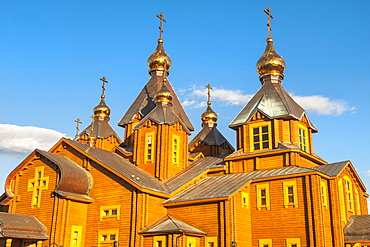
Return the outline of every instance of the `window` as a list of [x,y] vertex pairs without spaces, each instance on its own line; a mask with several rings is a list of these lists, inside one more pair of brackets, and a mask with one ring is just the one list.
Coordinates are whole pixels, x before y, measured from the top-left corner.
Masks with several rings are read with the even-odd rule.
[[353,194],[352,189],[352,183],[349,177],[345,176],[343,177],[344,181],[344,186],[347,204],[347,210],[351,212],[354,212]]
[[302,151],[309,152],[308,130],[307,127],[304,126],[300,124],[298,126],[298,133],[299,143],[299,147]]
[[260,210],[263,208],[270,209],[270,205],[269,190],[269,184],[260,184],[256,186],[257,200],[257,209]]
[[288,238],[290,239],[286,239],[286,246],[289,247],[301,247],[300,242],[300,238]]
[[358,215],[361,215],[360,201],[359,194],[358,190],[355,188],[356,204],[356,212],[357,210],[356,214]]
[[250,127],[250,131],[251,129],[250,136],[250,141],[251,145],[250,150],[251,152],[256,151],[262,150],[271,149],[271,136],[270,123],[268,122],[261,122],[263,123],[251,124]]
[[119,230],[117,229],[110,229],[108,230],[103,230],[99,231],[98,236],[99,234],[99,246],[113,246],[114,242],[117,241],[118,241],[118,236]]
[[248,210],[249,206],[249,193],[245,192],[241,192],[242,206],[243,208],[247,208]]
[[298,207],[298,198],[297,189],[296,180],[292,180],[294,181],[289,181],[283,182],[284,200],[284,207],[287,208],[290,206]]
[[76,226],[72,225],[71,230],[71,239],[70,246],[73,247],[79,247],[81,246],[82,234],[82,227],[80,226]]
[[27,191],[32,191],[32,198],[31,207],[40,207],[41,203],[41,199],[42,191],[48,189],[48,185],[49,177],[44,177],[44,166],[40,166],[35,168],[35,175],[33,179],[29,179],[28,182],[28,187]]
[[259,239],[259,247],[272,247],[272,239]]
[[217,247],[217,237],[206,237],[205,240],[205,247]]
[[112,205],[108,206],[101,206],[100,209],[100,220],[102,220],[108,218],[120,219],[120,205]]
[[187,237],[187,242],[186,247],[196,247],[196,238],[194,237]]
[[327,185],[325,181],[320,181],[320,188],[321,196],[322,206],[326,208],[328,207],[327,189]]
[[173,164],[178,165],[179,163],[179,145],[180,137],[176,135],[172,135],[172,160]]
[[338,187],[340,203],[341,219],[344,223],[345,222],[347,221],[346,217],[345,208],[344,193],[343,186],[343,179],[340,179],[338,183]]
[[153,246],[156,247],[165,247],[166,245],[166,236],[154,236],[153,241]]
[[145,134],[145,153],[145,162],[153,162],[154,158],[154,132],[149,132]]

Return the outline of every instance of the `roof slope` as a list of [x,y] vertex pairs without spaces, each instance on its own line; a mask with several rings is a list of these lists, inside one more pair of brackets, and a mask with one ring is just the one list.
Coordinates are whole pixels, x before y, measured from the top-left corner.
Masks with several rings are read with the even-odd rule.
[[14,238],[31,239],[48,239],[46,227],[38,220],[35,216],[31,215],[16,214],[0,212],[0,227],[2,231],[0,231],[0,237]]
[[108,151],[97,148],[75,141],[66,139],[66,141],[70,143],[74,146],[81,150],[108,167],[135,184],[141,187],[146,189],[163,193],[167,193],[166,188],[157,180],[125,159],[119,155]]
[[[114,136],[119,142],[122,142],[121,138],[119,136],[116,132],[111,126],[108,121],[100,120],[95,120],[94,123],[94,136],[95,136],[102,139],[106,138],[110,136]],[[84,134],[91,135],[92,124],[89,125],[89,126],[82,131],[79,135],[80,136],[82,136]]]
[[331,163],[331,164],[320,166],[310,168],[316,170],[318,171],[329,176],[337,176],[346,166],[349,162],[350,161],[343,161],[341,162]]
[[366,241],[370,242],[370,215],[354,215],[356,216],[351,216],[349,220],[344,228],[345,241],[350,241],[361,242]]
[[[142,90],[131,105],[130,107],[121,119],[118,125],[123,127],[129,123],[135,115],[136,113],[140,113],[144,117],[155,108],[154,96],[157,91],[162,87],[163,76],[158,76],[154,74],[149,80]],[[172,101],[173,105],[172,110],[178,115],[185,125],[191,132],[195,129],[192,124],[180,102],[169,81],[167,81],[166,85],[173,97]]]
[[167,215],[152,225],[146,228],[139,232],[141,234],[157,234],[162,233],[166,234],[170,233],[174,234],[179,233],[189,234],[202,235],[206,235],[206,233],[180,220],[179,220],[172,216],[168,215]]
[[193,146],[196,142],[201,141],[210,146],[214,145],[219,146],[225,142],[229,145],[232,150],[234,150],[233,146],[232,146],[216,127],[209,127],[208,125],[204,125],[203,127],[197,135],[193,138],[189,144],[189,147]]
[[[270,81],[266,81],[260,89],[246,105],[236,117],[229,125],[230,128],[236,127],[244,124],[249,121],[255,112],[259,111],[269,118],[271,119],[288,117],[300,120],[303,116],[305,114],[305,110],[301,106],[296,103],[282,85],[282,83],[273,83]],[[315,132],[318,129],[309,121],[311,127]]]

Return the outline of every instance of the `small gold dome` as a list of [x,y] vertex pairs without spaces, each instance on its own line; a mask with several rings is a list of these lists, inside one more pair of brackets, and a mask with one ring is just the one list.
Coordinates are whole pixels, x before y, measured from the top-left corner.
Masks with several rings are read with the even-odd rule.
[[169,90],[166,85],[167,80],[165,77],[163,80],[163,84],[160,90],[157,91],[154,97],[156,102],[172,102],[173,97],[171,92]]
[[163,47],[163,40],[161,39],[158,40],[158,45],[156,49],[150,56],[147,61],[148,67],[149,67],[149,71],[158,70],[165,70],[165,65],[167,71],[169,70],[172,64],[171,59],[165,51]]
[[216,124],[218,119],[218,115],[212,110],[211,106],[211,102],[207,102],[208,107],[207,108],[205,112],[201,115],[202,125],[211,123],[212,124]]
[[100,103],[96,106],[94,107],[93,112],[95,117],[104,117],[109,118],[109,116],[111,112],[110,108],[106,105],[104,98],[105,98],[104,95],[102,95]]
[[268,38],[266,41],[267,45],[264,53],[257,62],[256,66],[257,72],[258,72],[260,76],[262,76],[266,74],[278,74],[283,75],[284,71],[285,71],[286,65],[285,61],[282,56],[279,55],[276,51],[273,45],[274,40],[272,38]]

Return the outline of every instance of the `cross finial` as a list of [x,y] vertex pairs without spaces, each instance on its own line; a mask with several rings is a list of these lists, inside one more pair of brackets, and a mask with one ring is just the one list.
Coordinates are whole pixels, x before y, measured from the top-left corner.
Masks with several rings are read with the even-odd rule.
[[104,95],[105,91],[105,83],[107,83],[109,82],[105,79],[107,78],[103,76],[103,77],[99,79],[102,81],[102,93],[101,98],[105,98],[105,93]]
[[263,11],[267,14],[268,18],[267,24],[268,30],[268,38],[271,38],[271,33],[272,27],[271,29],[270,23],[271,17],[272,19],[274,18],[271,14],[270,7],[268,7]]
[[82,124],[82,123],[79,118],[73,121],[76,122],[76,126],[77,124],[76,128],[76,132],[75,139],[79,138],[78,137],[79,129],[79,125]]
[[208,99],[207,104],[210,105],[211,104],[210,97],[211,99],[211,95],[210,92],[212,88],[210,84],[209,83],[205,86],[208,88],[207,96],[208,94]]
[[161,41],[162,37],[163,30],[162,27],[162,23],[167,21],[164,19],[164,15],[161,13],[158,15],[155,16],[158,17],[160,19],[160,23],[159,27],[160,33],[159,38]]
[[95,116],[93,115],[89,117],[92,119],[91,124],[91,134],[90,132],[91,136],[94,136],[94,126]]

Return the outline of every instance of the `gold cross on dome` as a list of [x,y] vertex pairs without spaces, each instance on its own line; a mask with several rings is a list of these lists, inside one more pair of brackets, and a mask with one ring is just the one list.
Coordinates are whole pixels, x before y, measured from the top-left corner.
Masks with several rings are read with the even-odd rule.
[[270,20],[274,18],[271,14],[270,7],[268,7],[263,11],[267,14],[268,18],[267,24],[268,30],[268,38],[271,38],[271,31],[272,29],[270,25]]
[[105,83],[107,83],[109,82],[105,79],[107,78],[103,76],[103,77],[99,79],[102,81],[102,93],[101,97],[104,98],[105,97],[104,92],[105,94]]
[[208,102],[210,102],[211,94],[210,93],[211,89],[213,89],[209,83],[206,85],[206,88],[208,88],[208,93],[207,91],[208,98]]
[[168,22],[164,19],[164,15],[161,13],[158,15],[155,16],[158,17],[160,19],[160,23],[159,28],[160,32],[159,39],[162,39],[162,35],[163,31],[162,24],[164,22]]
[[79,118],[73,121],[76,122],[76,126],[77,124],[76,129],[76,134],[75,138],[79,137],[78,136],[79,129],[79,125],[82,124],[82,123]]

